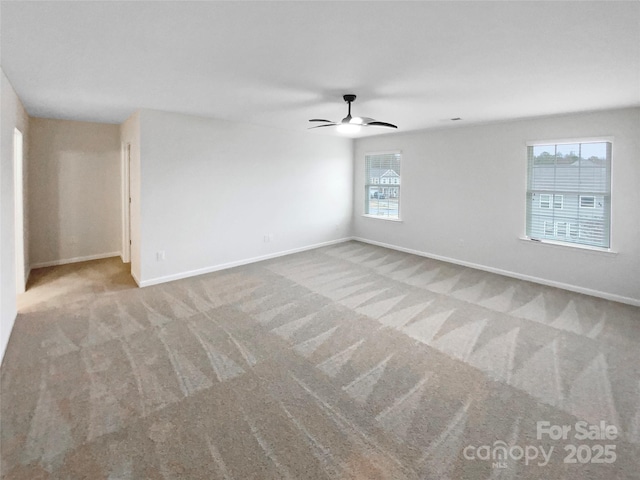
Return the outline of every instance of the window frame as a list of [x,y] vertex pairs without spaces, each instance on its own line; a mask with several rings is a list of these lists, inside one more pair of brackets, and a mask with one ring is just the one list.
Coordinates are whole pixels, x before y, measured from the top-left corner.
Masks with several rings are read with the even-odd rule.
[[[562,237],[566,238],[569,237],[570,223],[566,221],[556,221],[555,224],[554,236],[557,237]],[[564,232],[562,235],[559,233],[560,229],[560,225],[563,225]]]
[[[554,194],[553,197],[553,209],[556,210],[562,210],[564,205],[564,194]],[[559,199],[559,205],[561,206],[556,206],[557,204],[557,199]]]
[[[544,209],[552,209],[553,201],[553,195],[551,194],[539,194],[539,208]],[[547,206],[543,206],[543,197],[546,197],[545,204]]]
[[[526,148],[525,162],[526,167],[525,184],[525,234],[519,238],[524,240],[570,248],[589,250],[596,252],[616,254],[614,247],[614,222],[613,213],[614,209],[613,176],[613,159],[615,147],[615,138],[611,136],[601,136],[597,137],[587,137],[529,141],[525,142]],[[541,206],[539,198],[537,207],[546,211],[556,209],[555,195],[561,197],[560,205],[557,209],[564,209],[565,205],[564,192],[557,194],[553,192],[541,193],[530,187],[531,168],[529,162],[529,148],[539,146],[554,146],[583,144],[608,143],[607,154],[606,172],[608,183],[604,192],[599,196],[604,197],[602,203],[605,209],[605,218],[602,223],[604,230],[604,239],[608,241],[608,246],[596,245],[580,241],[590,238],[584,232],[582,218],[577,218],[574,222],[566,219],[566,240],[547,238],[545,224],[550,221],[538,217],[543,224],[542,234],[538,236],[531,236],[529,232],[533,205],[529,203],[531,195],[551,195],[550,207]],[[578,192],[577,210],[584,209],[596,209],[598,195],[586,193],[583,195]],[[581,198],[583,197],[594,197],[593,207],[581,207]],[[550,222],[556,232],[556,220]],[[554,215],[550,211],[548,215]]]
[[[554,222],[546,220],[544,220],[543,223],[543,228],[544,236],[555,236],[555,229]],[[552,233],[547,233],[550,232]]]
[[383,182],[378,178],[374,179],[370,177],[370,173],[367,164],[368,157],[391,155],[399,155],[400,169],[402,171],[404,160],[402,151],[399,149],[395,150],[381,151],[364,152],[364,173],[365,181],[364,186],[365,194],[362,217],[394,222],[402,222],[401,209],[401,183],[402,173],[400,172],[396,178],[396,183],[392,184],[390,180],[384,185],[389,188],[389,192],[384,196],[389,200],[391,197],[391,187],[397,191],[397,196],[393,197],[398,201],[398,210],[397,217],[393,217],[367,213],[370,201],[373,197],[370,194],[370,187],[378,188],[381,193],[383,192]]
[[[596,196],[594,195],[579,195],[579,199],[578,206],[580,208],[595,209],[596,207]],[[584,198],[589,198],[593,199],[593,205],[591,206],[586,206],[582,204],[582,199]]]

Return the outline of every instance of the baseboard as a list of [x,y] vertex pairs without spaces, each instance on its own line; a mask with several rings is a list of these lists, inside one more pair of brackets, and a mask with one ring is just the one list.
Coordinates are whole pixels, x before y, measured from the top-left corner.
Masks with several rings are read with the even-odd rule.
[[30,270],[45,267],[62,265],[67,264],[107,258],[120,256],[120,252],[109,252],[111,253],[106,253],[94,255],[58,260],[33,264],[30,266]]
[[190,277],[227,269],[279,257],[341,243],[353,240],[352,236],[320,243],[297,248],[266,255],[255,257],[227,263],[174,274],[142,281],[140,281],[134,277],[134,279],[140,287],[150,286]]
[[632,298],[573,285],[510,271],[483,265],[425,252],[367,239],[359,237],[352,237],[353,240],[394,250],[429,258],[446,262],[518,279],[575,292],[635,306],[640,306],[640,299]]

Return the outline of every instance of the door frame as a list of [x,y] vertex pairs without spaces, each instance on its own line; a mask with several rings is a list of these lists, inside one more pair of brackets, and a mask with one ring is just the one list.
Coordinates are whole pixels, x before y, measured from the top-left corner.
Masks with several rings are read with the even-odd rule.
[[22,133],[18,128],[14,128],[13,143],[14,190],[14,219],[15,241],[16,288],[16,293],[18,294],[26,292],[26,274],[25,255],[24,232],[24,138]]
[[131,263],[131,184],[130,180],[131,162],[131,144],[127,142],[122,144],[122,159],[121,163],[122,183],[122,259],[123,263]]

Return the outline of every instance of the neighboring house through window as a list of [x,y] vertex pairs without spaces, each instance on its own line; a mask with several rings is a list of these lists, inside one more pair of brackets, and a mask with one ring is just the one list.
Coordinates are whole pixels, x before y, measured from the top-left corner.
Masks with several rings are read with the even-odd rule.
[[537,144],[528,146],[527,213],[527,237],[540,240],[551,240],[573,244],[579,244],[603,248],[610,248],[611,184],[611,141],[587,141],[563,144],[559,143]]
[[400,188],[401,182],[401,154],[398,152],[389,153],[369,154],[365,155],[365,215],[379,218],[392,219],[399,219]]

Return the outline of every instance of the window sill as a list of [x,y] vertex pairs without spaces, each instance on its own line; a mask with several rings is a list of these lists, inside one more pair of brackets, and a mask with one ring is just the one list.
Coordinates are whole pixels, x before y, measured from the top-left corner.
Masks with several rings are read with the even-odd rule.
[[374,215],[362,214],[362,217],[392,222],[402,223],[403,221],[402,219],[398,219],[390,218],[379,216]]
[[590,253],[609,255],[616,255],[619,253],[613,250],[585,245],[564,243],[550,240],[535,240],[529,237],[519,237],[520,241],[536,244],[548,245],[547,246],[564,248],[573,249],[584,251]]

